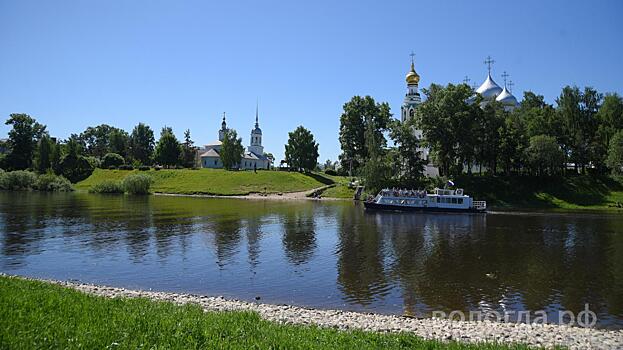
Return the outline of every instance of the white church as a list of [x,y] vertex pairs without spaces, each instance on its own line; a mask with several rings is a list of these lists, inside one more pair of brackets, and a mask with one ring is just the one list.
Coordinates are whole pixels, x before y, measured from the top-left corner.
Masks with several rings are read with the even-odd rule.
[[[510,111],[520,105],[515,97],[507,87],[506,80],[508,76],[505,71],[503,75],[504,81],[504,88],[502,88],[491,78],[491,65],[495,62],[488,56],[484,63],[488,65],[488,74],[485,80],[477,90],[476,88],[476,93],[482,95],[483,99],[481,106],[482,108],[490,101],[495,100],[503,105],[505,110]],[[414,54],[410,54],[412,58],[410,71],[406,74],[407,91],[401,109],[401,121],[404,122],[414,117],[416,108],[423,102],[418,91],[420,77],[414,68]],[[439,169],[434,165],[430,156],[430,148],[423,147],[418,150],[421,152],[421,157],[427,161],[424,171],[424,175],[433,177],[439,175]],[[418,139],[423,139],[423,130],[415,129],[415,134]],[[474,101],[476,97],[472,97],[469,101]]]
[[[270,169],[272,163],[272,159],[266,156],[262,144],[262,131],[259,126],[259,121],[258,110],[256,106],[256,112],[255,125],[251,132],[250,144],[247,148],[247,151],[243,153],[239,166],[240,169],[249,170]],[[226,122],[225,112],[223,114],[221,128],[218,132],[219,136],[218,140],[210,143],[199,149],[198,153],[201,167],[206,168],[223,168],[223,164],[220,158],[220,152],[225,134],[228,130]]]

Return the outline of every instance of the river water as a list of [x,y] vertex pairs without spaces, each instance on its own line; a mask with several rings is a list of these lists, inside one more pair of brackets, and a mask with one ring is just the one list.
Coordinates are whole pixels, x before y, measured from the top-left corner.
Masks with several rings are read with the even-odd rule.
[[281,201],[195,198],[190,197],[97,195],[81,193],[55,194],[0,192],[0,271],[5,273],[134,288],[216,295],[245,300],[261,297],[261,302],[428,317],[435,311],[469,310],[510,312],[542,310],[551,315],[563,310],[582,311],[586,304],[597,314],[599,327],[623,328],[623,216],[619,213],[546,213],[432,214],[371,213],[349,201]]

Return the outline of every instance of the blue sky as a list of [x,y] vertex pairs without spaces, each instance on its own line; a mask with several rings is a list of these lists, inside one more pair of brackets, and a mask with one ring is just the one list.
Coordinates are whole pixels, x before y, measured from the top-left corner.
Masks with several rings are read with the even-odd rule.
[[[288,132],[302,124],[312,131],[320,145],[321,161],[339,156],[338,128],[342,105],[354,95],[371,95],[378,101],[388,101],[396,117],[405,92],[404,77],[408,69],[411,50],[416,53],[416,69],[421,76],[421,86],[461,82],[466,75],[479,85],[486,77],[485,56],[494,57],[493,77],[501,84],[500,74],[506,69],[515,83],[514,92],[519,98],[524,90],[536,91],[552,103],[564,85],[592,86],[603,92],[623,92],[623,44],[623,1],[356,1],[282,1],[156,1],[152,0],[58,1],[0,0],[0,116],[5,119],[11,113],[26,112],[48,126],[51,135],[63,138],[103,122],[129,130],[140,121],[148,124],[158,133],[163,125],[171,126],[180,138],[187,127],[198,145],[216,140],[222,112],[227,111],[229,126],[235,128],[247,146],[254,121],[256,99],[258,99],[265,149],[281,160]],[[9,129],[1,125],[0,136],[4,138]]]

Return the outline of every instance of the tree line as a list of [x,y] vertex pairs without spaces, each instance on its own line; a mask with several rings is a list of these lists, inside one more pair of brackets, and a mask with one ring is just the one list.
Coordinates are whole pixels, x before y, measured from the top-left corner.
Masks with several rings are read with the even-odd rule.
[[[564,87],[555,105],[546,103],[543,96],[527,91],[518,107],[510,111],[495,101],[485,101],[466,84],[444,86],[433,84],[427,89],[423,89],[426,99],[416,110],[415,117],[404,123],[393,119],[387,103],[376,103],[373,98],[356,96],[344,105],[340,121],[340,140],[342,152],[340,162],[342,172],[361,175],[373,189],[384,183],[398,183],[407,186],[419,183],[427,161],[420,158],[422,146],[430,148],[430,161],[439,168],[440,176],[452,176],[475,173],[498,175],[541,176],[584,173],[605,174],[610,172],[623,173],[623,99],[617,94],[603,94],[592,88]],[[414,129],[423,130],[422,139],[415,137]],[[393,142],[393,146],[387,146],[387,135]]]

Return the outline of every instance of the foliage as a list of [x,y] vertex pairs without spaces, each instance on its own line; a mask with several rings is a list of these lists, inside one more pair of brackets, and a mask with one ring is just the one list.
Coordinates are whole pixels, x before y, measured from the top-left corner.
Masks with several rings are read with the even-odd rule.
[[67,152],[60,161],[58,167],[59,173],[73,183],[80,181],[89,177],[95,168],[96,167],[95,160],[83,156],[79,154],[79,145],[74,139],[70,139],[67,143],[66,148],[67,148]]
[[329,168],[329,169],[324,170],[325,174],[333,176],[337,176],[337,172],[333,169]]
[[145,165],[151,164],[151,160],[153,155],[155,142],[153,130],[148,126],[140,122],[133,130],[130,136],[129,142],[130,152],[130,157],[140,162]]
[[0,179],[0,188],[6,190],[28,190],[33,188],[37,179],[37,175],[33,172],[22,170],[15,170],[17,171],[4,172]]
[[615,174],[623,174],[623,130],[618,132],[611,138],[609,148],[608,150],[607,165]]
[[85,155],[92,156],[99,158],[103,157],[107,153],[114,153],[125,154],[127,146],[127,133],[119,128],[113,127],[106,124],[102,124],[97,126],[88,128],[77,136],[75,140],[80,146],[82,148]]
[[[366,145],[369,152],[367,161],[359,171],[363,179],[367,191],[373,192],[377,192],[384,187],[388,185],[388,181],[391,177],[391,167],[389,163],[389,158],[384,156],[384,151],[379,147],[380,143],[378,135],[374,131],[374,127],[370,127],[365,134]],[[371,125],[375,124],[371,121]]]
[[41,138],[38,143],[38,147],[35,165],[36,169],[39,173],[46,173],[51,167],[51,158],[52,146],[53,148],[52,142],[47,134],[44,134]]
[[182,165],[185,167],[191,168],[195,165],[196,161],[196,148],[194,147],[194,143],[191,138],[190,131],[188,128],[184,133],[184,142],[182,145]]
[[143,171],[148,171],[152,168],[150,166],[142,165],[138,167],[138,170]]
[[132,174],[124,178],[123,183],[123,189],[127,192],[131,194],[149,194],[150,187],[153,181],[149,175],[143,174]]
[[103,168],[118,167],[123,164],[124,164],[124,159],[120,154],[114,153],[108,153],[102,158],[101,165],[99,165]]
[[119,129],[115,128],[110,132],[108,141],[109,145],[109,153],[115,153],[120,155],[124,158],[128,157],[129,153],[129,149],[130,139],[128,134],[126,131]]
[[45,126],[40,124],[33,118],[26,114],[10,114],[9,119],[4,123],[12,127],[8,134],[8,145],[9,151],[4,161],[6,168],[14,170],[22,170],[30,168],[32,164],[36,147],[38,142],[45,133]]
[[113,180],[104,180],[92,186],[89,190],[90,193],[103,193],[107,194],[118,193],[124,193],[124,187],[121,181]]
[[543,175],[547,174],[552,175],[558,172],[564,161],[564,155],[554,137],[543,135],[531,137],[529,146],[526,151],[526,157],[532,169],[539,175]]
[[285,159],[289,166],[300,171],[311,171],[316,167],[317,161],[319,155],[318,150],[319,145],[315,141],[314,137],[311,132],[302,126],[298,126],[294,131],[289,133],[289,138],[287,143],[285,146]]
[[230,170],[238,168],[241,161],[244,150],[242,143],[242,139],[237,137],[237,132],[232,129],[228,129],[224,134],[219,155],[225,169]]
[[33,187],[40,191],[55,192],[68,192],[73,191],[73,187],[71,183],[66,179],[64,177],[55,175],[51,173],[47,173],[38,176]]
[[175,135],[170,127],[163,127],[160,138],[156,146],[155,151],[155,158],[156,162],[164,166],[168,167],[178,165],[181,159],[181,147]]
[[396,146],[397,158],[394,164],[398,165],[393,171],[399,179],[400,183],[411,188],[423,175],[424,168],[426,164],[426,160],[422,159],[421,146],[420,142],[415,133],[415,119],[410,119],[404,123],[396,121],[390,123],[390,136]]
[[383,133],[387,130],[391,117],[390,109],[388,103],[376,103],[372,97],[368,96],[363,97],[359,96],[353,96],[350,101],[344,104],[343,108],[343,112],[340,118],[340,127],[339,136],[342,152],[340,159],[343,168],[350,169],[352,163],[352,170],[355,171],[369,158],[369,152],[365,140],[365,136],[369,129],[374,133],[376,138],[378,138],[380,147],[384,147],[387,144]]
[[128,164],[123,164],[125,165],[120,165],[118,168],[118,169],[123,170],[132,170],[135,168],[132,165]]

